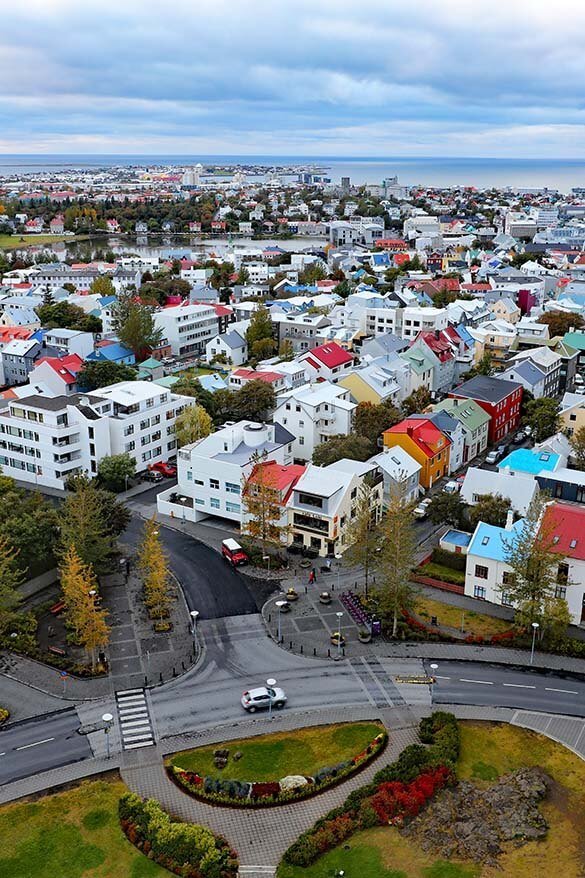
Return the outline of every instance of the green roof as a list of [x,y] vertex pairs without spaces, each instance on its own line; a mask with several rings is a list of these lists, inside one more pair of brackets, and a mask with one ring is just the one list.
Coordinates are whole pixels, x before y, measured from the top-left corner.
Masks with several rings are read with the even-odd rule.
[[403,359],[406,360],[416,374],[421,374],[434,368],[434,364],[430,356],[419,348],[413,350],[412,348],[402,352],[398,355]]
[[563,338],[563,342],[569,345],[575,349],[581,351],[585,351],[585,332],[566,332]]
[[469,399],[464,400],[448,398],[433,406],[433,411],[445,411],[457,420],[465,427],[473,431],[479,428],[490,421],[490,416],[475,400]]
[[161,367],[161,362],[153,357],[150,357],[141,363],[139,368],[142,370],[147,369],[145,370],[150,370]]
[[172,389],[175,383],[179,380],[178,376],[169,375],[164,377],[158,378],[153,380],[153,384],[154,383],[168,389]]

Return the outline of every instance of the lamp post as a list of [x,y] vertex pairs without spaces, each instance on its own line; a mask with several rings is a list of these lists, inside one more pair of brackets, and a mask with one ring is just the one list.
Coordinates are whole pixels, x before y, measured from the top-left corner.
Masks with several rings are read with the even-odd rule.
[[430,663],[430,667],[433,672],[431,679],[430,689],[431,699],[431,704],[432,706],[434,690],[435,676],[434,672],[438,669],[438,664],[434,663]]
[[125,481],[125,492],[129,491],[128,490],[128,481],[129,477],[126,473],[124,477]]
[[533,664],[535,645],[536,633],[540,626],[538,622],[533,622],[532,625],[533,632],[531,649],[530,664],[531,665]]
[[189,613],[192,621],[191,626],[191,632],[192,636],[196,639],[197,631],[197,620],[199,615],[199,611],[193,610]]
[[337,611],[336,614],[338,621],[338,630],[337,655],[338,660],[341,654],[341,619],[343,615],[343,611]]
[[262,560],[266,562],[267,562],[267,568],[270,573],[270,555],[266,554],[262,556]]
[[113,715],[109,713],[102,714],[102,720],[104,723],[104,730],[106,741],[106,758],[109,759],[110,757],[110,746],[109,733],[113,719]]
[[334,555],[337,562],[337,590],[339,594],[340,578],[340,574],[342,554],[338,553]]
[[267,678],[266,683],[268,688],[269,700],[269,719],[271,719],[272,713],[272,698],[271,691],[276,684],[276,680],[273,678]]
[[282,642],[281,641],[281,613],[282,607],[286,604],[286,600],[278,600],[275,605],[278,609],[278,643]]

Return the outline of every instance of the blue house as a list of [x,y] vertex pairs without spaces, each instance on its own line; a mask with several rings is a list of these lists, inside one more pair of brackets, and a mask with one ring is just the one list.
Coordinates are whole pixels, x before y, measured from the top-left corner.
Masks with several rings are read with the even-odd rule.
[[499,463],[498,468],[500,472],[532,478],[542,473],[552,473],[562,465],[561,455],[551,451],[521,448],[513,451],[509,454]]
[[126,365],[133,365],[135,362],[135,355],[131,350],[118,342],[113,342],[110,344],[105,344],[102,342],[98,348],[87,357],[87,361],[110,362]]

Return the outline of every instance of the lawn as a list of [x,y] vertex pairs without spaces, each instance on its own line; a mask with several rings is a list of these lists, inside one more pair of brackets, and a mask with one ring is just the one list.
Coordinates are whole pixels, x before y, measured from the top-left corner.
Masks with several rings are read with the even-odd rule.
[[[321,768],[333,765],[360,753],[384,727],[374,722],[364,722],[306,728],[291,732],[281,732],[188,750],[174,754],[168,762],[189,771],[194,771],[203,776],[222,777],[235,780],[260,782],[277,780],[288,775],[313,775]],[[221,771],[214,766],[213,750],[224,747],[231,752],[227,766]],[[238,751],[242,753],[241,759],[235,760],[231,756]]]
[[9,878],[122,878],[168,878],[169,872],[155,864],[131,845],[124,836],[119,826],[117,812],[118,799],[127,789],[121,781],[100,781],[83,782],[74,789],[44,797],[37,800],[6,805],[0,808],[0,875]]
[[447,582],[464,585],[465,581],[465,572],[457,570],[435,562],[431,561],[417,568],[416,573],[423,576],[427,576]]
[[582,878],[585,873],[585,762],[561,746],[543,736],[505,724],[497,724],[462,722],[462,744],[457,773],[461,779],[470,779],[480,785],[487,785],[500,776],[523,766],[540,766],[553,778],[553,785],[549,795],[541,807],[550,827],[546,839],[516,848],[510,845],[498,862],[500,868],[484,867],[471,863],[441,861],[423,852],[414,842],[401,836],[396,829],[381,827],[356,834],[346,844],[327,853],[310,867],[304,869],[281,864],[277,878],[331,878],[341,868],[349,878],[354,875],[360,878],[529,878],[547,874],[553,870],[562,878]]
[[468,610],[463,611],[460,607],[438,601],[421,594],[416,600],[416,613],[424,622],[430,622],[431,616],[436,616],[438,624],[461,630],[462,620],[465,633],[469,635],[488,637],[510,630],[513,625],[510,621]]
[[36,235],[0,235],[0,249],[12,250],[13,249],[23,249],[27,247],[36,245],[39,246],[57,243],[65,241],[70,241],[75,242],[86,238],[89,236],[57,235],[44,235],[40,234]]

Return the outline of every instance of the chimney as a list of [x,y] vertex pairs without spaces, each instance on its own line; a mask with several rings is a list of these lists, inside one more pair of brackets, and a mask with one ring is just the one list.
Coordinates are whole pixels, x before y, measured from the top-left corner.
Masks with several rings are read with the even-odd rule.
[[439,339],[439,330],[437,329],[435,329],[435,339]]
[[511,508],[507,512],[505,527],[505,531],[511,531],[514,521],[514,512]]
[[412,426],[408,426],[407,429],[407,434],[408,436],[412,436],[413,434],[413,428]]

